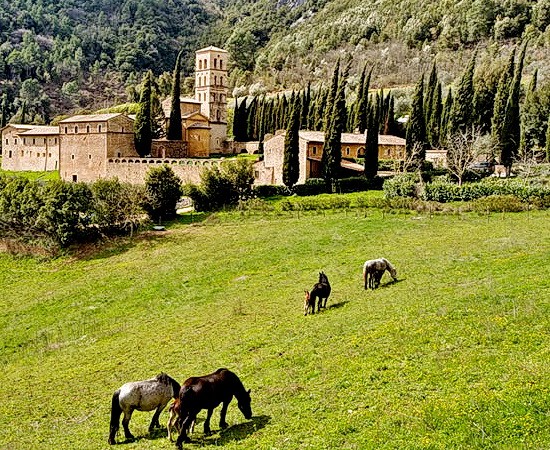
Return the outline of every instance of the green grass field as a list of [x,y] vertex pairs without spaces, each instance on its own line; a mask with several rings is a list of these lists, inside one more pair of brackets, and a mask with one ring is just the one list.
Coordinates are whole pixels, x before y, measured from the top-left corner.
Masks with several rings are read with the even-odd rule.
[[[110,400],[113,392],[124,382],[149,378],[164,370],[179,381],[226,367],[236,372],[252,394],[253,420],[245,421],[233,400],[228,413],[229,430],[218,432],[219,408],[213,415],[211,437],[202,436],[203,410],[189,448],[270,449],[439,449],[461,448],[550,449],[550,234],[548,210],[514,214],[418,216],[369,210],[367,215],[357,212],[284,214],[268,216],[228,213],[212,216],[199,224],[173,224],[165,234],[147,234],[87,256],[41,260],[0,255],[0,326],[1,330],[0,421],[0,449],[107,449]],[[146,429],[153,413],[136,412],[129,427],[139,440],[119,447],[130,450],[174,448],[163,431],[149,436]],[[360,271],[364,260],[384,256],[396,265],[400,281],[392,284],[387,273],[377,291],[364,291]],[[319,314],[303,317],[303,289],[310,289],[323,269],[333,285],[328,309]]]

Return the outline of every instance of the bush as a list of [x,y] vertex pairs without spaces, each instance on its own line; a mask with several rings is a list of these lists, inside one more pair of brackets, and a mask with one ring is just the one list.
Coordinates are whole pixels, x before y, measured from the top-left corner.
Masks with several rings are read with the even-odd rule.
[[181,180],[176,176],[170,166],[163,165],[159,167],[152,167],[146,175],[143,208],[153,220],[168,219],[175,217],[176,213],[176,205],[183,193]]
[[318,195],[324,193],[328,193],[328,189],[324,180],[317,178],[310,178],[303,184],[294,185],[293,189],[295,194],[301,196],[309,196]]
[[259,185],[253,187],[253,195],[260,198],[264,198],[278,196],[285,196],[290,194],[292,192],[286,186],[270,185]]
[[185,194],[193,200],[194,207],[196,211],[213,211],[221,209],[226,206],[232,206],[237,205],[239,201],[245,200],[253,196],[253,192],[252,185],[253,181],[252,162],[242,159],[240,160],[226,162],[222,166],[204,170],[201,174],[201,181],[200,185],[187,185],[184,190]]
[[521,202],[521,200],[512,195],[491,195],[491,196],[480,198],[473,202],[473,207],[475,211],[482,212],[520,212],[527,209],[527,205]]
[[414,173],[405,173],[394,176],[396,177],[385,180],[383,186],[383,190],[386,198],[403,197],[416,197],[417,193],[417,188],[416,186],[418,175]]
[[365,191],[372,190],[381,190],[384,181],[383,178],[377,176],[373,179],[368,179],[364,177],[353,177],[341,179],[339,181],[339,186],[340,192],[344,193]]

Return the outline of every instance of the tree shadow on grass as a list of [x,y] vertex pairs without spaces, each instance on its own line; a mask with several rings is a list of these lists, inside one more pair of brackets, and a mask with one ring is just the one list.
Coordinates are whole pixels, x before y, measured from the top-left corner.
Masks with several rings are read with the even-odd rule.
[[231,426],[210,436],[192,437],[192,441],[191,445],[202,446],[210,445],[223,446],[231,442],[238,441],[245,439],[266,426],[270,421],[272,417],[265,415],[258,416],[255,416],[249,421]]

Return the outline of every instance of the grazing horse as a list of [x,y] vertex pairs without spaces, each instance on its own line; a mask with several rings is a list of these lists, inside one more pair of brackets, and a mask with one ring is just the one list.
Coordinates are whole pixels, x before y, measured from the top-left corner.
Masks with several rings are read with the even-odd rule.
[[[172,434],[171,432],[174,427],[179,434],[181,430],[182,421],[178,414],[179,406],[179,398],[176,398],[169,407],[169,418],[167,424],[168,439],[172,442]],[[189,427],[188,433],[193,433],[194,429],[195,422],[193,421]]]
[[134,410],[143,411],[149,411],[156,409],[149,427],[149,433],[156,427],[160,427],[159,418],[160,414],[172,397],[177,399],[180,389],[180,384],[165,373],[161,373],[154,378],[146,380],[126,383],[113,393],[112,401],[110,425],[110,432],[108,442],[110,445],[115,444],[115,437],[119,428],[119,419],[121,414],[125,413],[122,422],[126,439],[135,439],[128,427],[132,414]]
[[176,442],[176,447],[181,450],[183,442],[191,442],[186,431],[195,420],[199,411],[207,408],[207,417],[204,424],[204,434],[210,434],[210,420],[214,409],[222,402],[222,405],[219,424],[221,429],[227,428],[226,415],[228,406],[234,395],[237,400],[239,409],[247,420],[252,417],[250,390],[246,390],[237,375],[225,368],[220,368],[216,372],[204,376],[188,378],[182,385],[179,395],[179,404],[175,408],[182,422],[179,436]]
[[317,312],[319,312],[321,308],[326,308],[326,304],[329,296],[331,292],[331,287],[328,278],[324,272],[319,272],[319,282],[315,284],[312,288],[311,292],[305,290],[305,299],[304,312],[306,316],[309,310],[310,310],[313,315],[315,311],[315,302],[318,298],[317,307]]
[[369,260],[365,262],[363,266],[363,270],[364,288],[367,289],[369,288],[374,289],[378,287],[383,274],[387,270],[395,282],[397,279],[397,272],[393,265],[385,258],[378,258],[380,259]]

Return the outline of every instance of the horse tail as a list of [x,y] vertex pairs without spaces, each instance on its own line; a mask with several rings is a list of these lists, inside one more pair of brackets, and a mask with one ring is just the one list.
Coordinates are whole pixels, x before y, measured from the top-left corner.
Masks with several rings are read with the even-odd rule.
[[111,409],[110,428],[109,440],[108,441],[110,445],[115,444],[115,437],[119,427],[119,419],[122,412],[122,408],[120,406],[119,397],[120,393],[120,389],[113,394],[111,405]]

